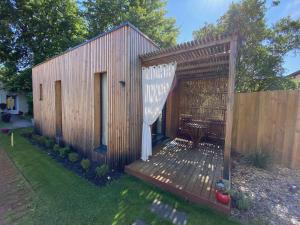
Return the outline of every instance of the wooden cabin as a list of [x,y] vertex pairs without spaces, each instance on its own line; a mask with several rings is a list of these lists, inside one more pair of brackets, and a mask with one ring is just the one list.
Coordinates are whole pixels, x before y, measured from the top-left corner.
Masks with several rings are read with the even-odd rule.
[[44,135],[52,137],[59,137],[68,144],[79,150],[88,157],[95,161],[106,160],[111,166],[119,168],[139,158],[140,154],[142,117],[141,112],[141,63],[138,56],[158,49],[157,45],[132,25],[128,23],[124,23],[108,32],[100,35],[55,57],[35,66],[32,73],[34,112],[35,127]]
[[[230,212],[230,206],[217,203],[214,197],[214,183],[221,178],[230,179],[230,160],[233,113],[237,36],[209,37],[160,50],[157,45],[131,24],[126,23],[34,67],[33,72],[33,84],[34,116],[36,128],[44,135],[58,138],[71,145],[93,160],[107,162],[111,167],[124,168],[130,174],[195,202],[207,204],[225,213]],[[142,67],[148,67],[174,62],[177,66],[172,87],[161,114],[152,126],[153,155],[146,161],[140,160],[141,156],[143,113]],[[197,132],[199,127],[203,130],[201,138],[193,139],[193,131]]]

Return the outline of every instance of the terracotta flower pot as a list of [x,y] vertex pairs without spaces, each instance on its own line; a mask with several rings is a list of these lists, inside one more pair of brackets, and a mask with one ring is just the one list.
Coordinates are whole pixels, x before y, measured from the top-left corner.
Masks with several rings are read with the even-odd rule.
[[215,193],[215,197],[217,201],[223,204],[228,205],[230,201],[230,195],[226,193],[223,193],[219,191],[216,191]]

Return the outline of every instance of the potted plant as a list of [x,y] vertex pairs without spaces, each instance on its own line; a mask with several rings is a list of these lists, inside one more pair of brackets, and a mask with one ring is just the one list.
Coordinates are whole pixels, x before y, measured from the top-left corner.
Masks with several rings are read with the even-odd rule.
[[220,179],[222,180],[218,180],[215,185],[216,192],[215,193],[215,197],[217,201],[223,204],[228,205],[230,201],[230,195],[229,193],[230,189],[230,185],[228,180]]

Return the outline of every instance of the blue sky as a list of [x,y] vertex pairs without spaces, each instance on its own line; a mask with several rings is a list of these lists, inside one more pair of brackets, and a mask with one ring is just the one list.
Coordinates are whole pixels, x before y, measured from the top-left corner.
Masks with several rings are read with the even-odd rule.
[[[168,0],[167,8],[168,12],[167,16],[175,17],[177,24],[180,28],[180,34],[177,41],[179,43],[187,41],[192,40],[192,32],[200,27],[204,25],[205,22],[211,23],[215,23],[220,16],[224,14],[227,10],[231,2],[239,2],[236,0]],[[272,0],[267,0],[267,6],[269,9],[266,16],[267,23],[271,26],[273,24],[281,18],[289,15],[295,19],[300,17],[300,0],[281,0],[280,6],[274,7],[270,7]],[[289,53],[285,58],[284,68],[285,70],[285,74],[288,74],[300,69],[300,54]]]

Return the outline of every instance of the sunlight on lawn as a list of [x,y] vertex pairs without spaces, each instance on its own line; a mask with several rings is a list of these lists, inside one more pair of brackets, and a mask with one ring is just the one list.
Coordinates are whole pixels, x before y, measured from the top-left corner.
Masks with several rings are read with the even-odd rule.
[[31,185],[36,195],[30,209],[25,217],[20,219],[17,224],[31,224],[64,225],[73,224],[71,225],[101,224],[105,225],[112,224],[132,224],[136,219],[141,219],[150,224],[171,224],[169,221],[163,220],[150,211],[150,205],[156,199],[164,202],[187,213],[188,215],[188,224],[199,224],[198,221],[203,221],[203,224],[214,224],[218,225],[225,224],[239,224],[230,220],[226,217],[215,213],[212,210],[186,202],[170,194],[150,186],[134,178],[124,175],[118,180],[114,181],[104,187],[98,187],[88,182],[84,179],[72,173],[45,153],[39,150],[20,135],[20,131],[15,131],[15,148],[9,147],[9,136],[0,133],[0,144],[14,161],[16,165]]

